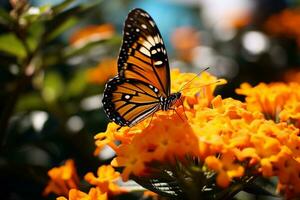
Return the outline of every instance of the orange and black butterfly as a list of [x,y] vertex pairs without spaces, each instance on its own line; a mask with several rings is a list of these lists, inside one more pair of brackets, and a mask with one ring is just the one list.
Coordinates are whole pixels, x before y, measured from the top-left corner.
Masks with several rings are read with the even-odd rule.
[[102,101],[104,110],[109,119],[121,126],[127,126],[131,127],[143,120],[158,110],[169,110],[181,96],[180,92],[170,94],[170,72],[167,54],[161,35],[154,21],[148,13],[141,9],[134,9],[129,13],[125,23],[123,34],[123,41],[118,60],[118,75],[108,81],[105,87],[103,100]]

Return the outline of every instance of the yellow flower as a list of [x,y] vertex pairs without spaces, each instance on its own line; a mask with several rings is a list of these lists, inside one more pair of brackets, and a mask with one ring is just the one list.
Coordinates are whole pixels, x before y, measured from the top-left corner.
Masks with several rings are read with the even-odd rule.
[[238,164],[235,164],[236,160],[235,156],[233,152],[227,152],[222,154],[221,158],[217,158],[214,156],[208,156],[205,160],[205,162],[209,168],[219,173],[216,180],[217,184],[221,187],[228,187],[232,179],[236,177],[242,177],[244,174],[244,167]]
[[[254,87],[252,87],[247,83],[242,84],[240,88],[236,90],[237,93],[246,96],[246,101],[249,111],[258,111],[263,112],[267,119],[272,119],[277,121],[281,111],[283,111],[286,106],[292,106],[300,100],[300,84],[294,83],[290,83],[288,84],[276,82],[278,83],[271,83],[269,84],[261,83]],[[285,116],[281,118],[288,118]]]
[[[278,104],[282,110],[286,100],[293,102],[297,97],[295,90],[298,86],[290,83],[290,88],[280,83],[269,86],[261,84],[258,89],[252,88],[248,85],[243,85],[239,92],[247,95],[246,104],[231,98],[223,99],[219,96],[213,97],[215,87],[210,83],[217,80],[206,72],[198,81],[189,83],[190,90],[183,90],[184,109],[180,104],[176,109],[177,113],[172,111],[157,111],[152,119],[144,120],[132,128],[124,127],[116,132],[116,125],[110,122],[106,132],[96,135],[96,145],[101,146],[105,144],[111,145],[117,154],[111,165],[124,168],[121,175],[125,181],[131,176],[150,177],[154,177],[160,169],[152,165],[169,166],[174,167],[178,161],[185,165],[187,156],[200,159],[206,166],[200,170],[216,172],[216,182],[219,187],[228,187],[237,179],[243,179],[245,174],[260,175],[266,177],[277,176],[282,186],[288,185],[294,188],[300,184],[300,180],[290,178],[300,171],[299,129],[284,122],[276,123],[271,120],[266,120],[261,111],[266,108],[269,114],[273,114]],[[194,74],[185,74],[178,71],[172,71],[172,91],[176,91],[189,80]],[[254,102],[258,99],[265,104],[263,106]],[[200,85],[206,85],[206,90],[201,89]],[[115,142],[120,142],[117,146]]]
[[119,177],[120,179],[120,173],[115,171],[113,167],[109,165],[103,165],[98,168],[97,174],[98,178],[97,176],[96,178],[92,172],[87,173],[84,178],[86,181],[92,185],[98,186],[96,187],[99,188],[102,193],[108,193],[117,194],[121,192],[123,192],[122,191],[116,183],[115,183]]
[[288,104],[284,106],[284,109],[280,112],[279,117],[281,121],[284,121],[292,123],[297,127],[300,128],[300,102],[295,102]]
[[74,188],[78,188],[79,179],[75,168],[74,161],[72,160],[67,160],[63,166],[53,168],[47,172],[50,178],[49,182],[44,190],[43,195],[47,195],[50,193],[54,193],[58,195],[60,195],[67,196],[70,189]]
[[88,194],[85,193],[79,190],[75,189],[71,189],[69,192],[68,198],[64,197],[59,197],[55,199],[57,200],[108,200],[107,194],[106,193],[102,193],[99,189],[100,188],[91,188]]
[[[182,94],[185,106],[193,106],[195,103],[198,107],[199,106],[207,107],[210,103],[214,96],[213,93],[215,89],[218,85],[222,85],[226,84],[226,80],[224,79],[218,79],[214,76],[210,75],[208,72],[204,72],[200,74],[199,78],[196,78],[196,74],[192,73],[180,73],[179,69],[175,69],[171,71],[171,91],[173,92],[177,92],[182,89]],[[195,78],[194,81],[190,82],[193,78]]]
[[[125,166],[122,175],[123,179],[127,180],[131,172],[135,175],[148,174],[148,170],[146,166],[146,162],[165,160],[168,162],[174,162],[174,156],[181,159],[188,152],[192,154],[198,148],[197,139],[193,134],[191,127],[185,122],[175,113],[172,110],[167,112],[158,112],[153,118],[150,125],[142,133],[134,135],[133,140],[128,144],[123,144],[119,146],[116,152],[118,155],[114,160],[112,164],[116,166]],[[184,115],[183,111],[178,111],[178,115]],[[153,124],[161,124],[161,126],[157,126]],[[178,124],[175,127],[172,123]],[[169,134],[163,134],[167,132]],[[134,127],[130,129],[136,128]]]
[[[257,117],[263,118],[258,113],[253,114],[245,110],[245,105],[232,99],[222,100],[219,96],[213,100],[213,93],[216,86],[217,79],[205,72],[197,79],[185,87],[192,89],[182,91],[185,102],[185,110],[180,106],[176,108],[177,112],[171,111],[158,111],[153,117],[150,124],[150,118],[131,128],[124,127],[117,132],[114,123],[109,123],[107,131],[96,136],[96,145],[101,147],[105,144],[111,145],[116,152],[117,156],[112,163],[115,166],[120,166],[124,167],[122,174],[123,179],[127,180],[131,174],[136,175],[148,175],[153,172],[147,166],[149,162],[162,161],[166,163],[174,163],[176,159],[184,160],[185,155],[195,155],[202,158],[219,152],[228,145],[222,138],[221,131],[225,133],[226,129],[230,129],[230,125],[226,125],[230,118],[240,118],[244,117],[246,121],[250,121]],[[195,77],[195,74],[187,74],[174,70],[172,73],[172,91],[177,91],[186,84],[190,80]],[[243,141],[248,137],[242,136],[235,140],[235,145],[230,146],[239,146],[237,141]],[[115,146],[114,140],[121,141],[121,145]],[[220,80],[217,84],[223,84],[226,80]],[[211,101],[215,108],[211,110]],[[229,118],[224,118],[224,115],[228,116]],[[186,114],[188,119],[184,118]]]

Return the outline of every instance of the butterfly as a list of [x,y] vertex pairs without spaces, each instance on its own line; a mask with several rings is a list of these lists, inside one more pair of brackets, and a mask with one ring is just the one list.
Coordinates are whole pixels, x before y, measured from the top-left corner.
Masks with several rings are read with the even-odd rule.
[[150,15],[145,11],[137,7],[129,13],[125,22],[123,33],[123,40],[118,59],[118,75],[108,81],[104,90],[104,96],[102,102],[104,110],[109,119],[122,127],[125,126],[132,127],[157,111],[160,110],[166,111],[172,109],[172,107],[181,96],[181,92],[170,93],[170,72],[167,54],[163,40],[156,24]]

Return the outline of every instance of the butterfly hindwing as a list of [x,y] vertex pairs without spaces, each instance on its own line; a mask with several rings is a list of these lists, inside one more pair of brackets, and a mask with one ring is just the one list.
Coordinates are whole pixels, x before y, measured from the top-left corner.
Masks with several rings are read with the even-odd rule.
[[121,126],[132,126],[144,119],[148,116],[155,112],[159,108],[158,89],[153,86],[137,80],[129,79],[125,80],[117,76],[112,79],[106,84],[105,89],[103,101],[103,107],[105,112],[110,119]]
[[167,97],[170,93],[170,73],[166,50],[160,33],[154,21],[149,14],[141,9],[134,9],[129,13],[125,22],[123,42],[120,52],[118,63],[118,69],[120,78],[139,80],[152,85],[159,89],[161,96]]

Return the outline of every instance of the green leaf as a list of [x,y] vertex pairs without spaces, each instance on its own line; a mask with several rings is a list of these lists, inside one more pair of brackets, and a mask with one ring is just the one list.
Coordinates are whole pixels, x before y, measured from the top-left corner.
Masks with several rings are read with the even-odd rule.
[[66,0],[52,7],[52,10],[55,15],[61,12],[71,5],[74,1],[75,0]]
[[47,41],[50,41],[54,39],[70,28],[73,26],[79,21],[78,18],[74,17],[70,17],[72,18],[69,18],[61,24],[59,25],[61,26],[56,27],[56,29],[49,34],[48,33]]
[[45,18],[50,16],[50,12],[51,6],[49,5],[44,5],[40,7],[33,7],[33,6],[26,10],[26,12],[22,14],[21,18],[27,21],[28,22],[33,23],[37,21],[39,21],[39,19]]
[[76,73],[73,77],[68,83],[66,88],[67,88],[66,90],[68,97],[73,97],[82,95],[83,92],[87,85],[86,78],[86,72],[84,70],[80,70],[76,72]]
[[20,98],[16,106],[16,110],[19,111],[37,110],[42,110],[46,107],[45,106],[44,102],[39,94],[35,93],[30,93],[25,95]]
[[28,36],[26,40],[27,43],[31,52],[34,52],[41,40],[41,38],[45,30],[45,29],[42,23],[40,22],[36,22],[32,24],[31,25],[28,30]]
[[52,103],[56,101],[63,95],[65,87],[63,79],[59,73],[55,72],[47,72],[45,76],[44,85],[44,86],[42,90],[42,95],[45,101],[49,103]]
[[[56,37],[71,26],[71,25],[73,21],[73,25],[75,24],[75,20],[76,18],[76,23],[78,20],[78,16],[86,14],[91,11],[90,10],[95,8],[95,4],[96,6],[100,1],[98,0],[94,0],[96,1],[92,1],[92,3],[86,3],[78,5],[71,8],[55,15],[51,21],[50,19],[46,25],[46,35],[45,37],[48,42]],[[72,19],[70,21],[70,18],[74,18]],[[65,22],[68,21],[70,22]]]
[[0,51],[13,55],[19,58],[23,58],[26,57],[26,52],[22,43],[14,34],[2,34],[4,35],[0,35]]

